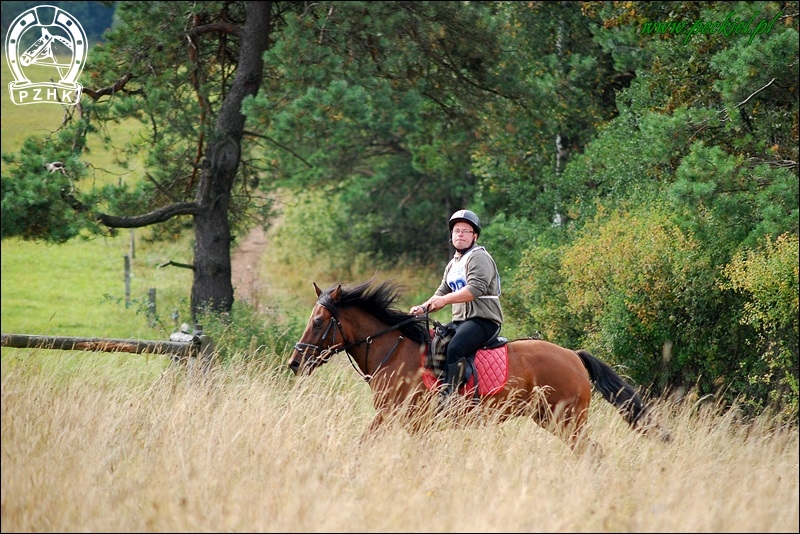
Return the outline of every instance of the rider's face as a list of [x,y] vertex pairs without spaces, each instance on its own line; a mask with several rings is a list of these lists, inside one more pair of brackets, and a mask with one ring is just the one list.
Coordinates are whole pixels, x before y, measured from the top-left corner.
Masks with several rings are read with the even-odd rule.
[[463,249],[470,246],[475,238],[474,230],[470,224],[463,222],[457,222],[453,227],[451,238],[452,243],[456,249]]

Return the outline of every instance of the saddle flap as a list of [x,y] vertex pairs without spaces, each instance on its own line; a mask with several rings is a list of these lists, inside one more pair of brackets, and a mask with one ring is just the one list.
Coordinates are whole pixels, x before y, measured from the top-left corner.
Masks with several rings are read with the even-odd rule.
[[[508,380],[508,350],[507,341],[491,349],[480,349],[467,367],[476,371],[467,378],[467,384],[458,390],[462,393],[474,391],[477,383],[477,392],[480,397],[492,395],[502,390]],[[427,389],[434,390],[440,386],[443,375],[437,375],[434,370],[426,366],[425,356],[423,356],[422,376],[423,382]]]
[[479,350],[475,357],[475,367],[478,380],[478,391],[481,396],[491,395],[501,390],[505,385],[508,379],[508,352],[507,343],[500,343],[496,347],[488,349],[484,348]]

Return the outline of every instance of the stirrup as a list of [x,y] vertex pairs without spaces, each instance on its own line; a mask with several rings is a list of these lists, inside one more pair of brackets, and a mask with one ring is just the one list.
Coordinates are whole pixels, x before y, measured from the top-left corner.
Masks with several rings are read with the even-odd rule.
[[444,388],[439,394],[436,401],[435,414],[438,418],[453,410],[453,405],[459,401],[458,394],[456,391],[448,391]]

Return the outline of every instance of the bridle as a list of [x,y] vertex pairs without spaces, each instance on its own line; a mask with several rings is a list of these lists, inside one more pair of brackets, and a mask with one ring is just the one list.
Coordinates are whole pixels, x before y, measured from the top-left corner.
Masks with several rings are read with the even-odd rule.
[[[377,371],[387,362],[404,338],[401,334],[397,340],[389,351],[379,363],[372,374],[367,374],[360,369],[348,349],[366,343],[365,359],[364,368],[368,369],[369,349],[374,339],[392,331],[396,330],[409,323],[420,320],[418,316],[413,316],[392,326],[358,341],[348,342],[344,331],[334,311],[324,304],[320,303],[332,316],[320,340],[321,345],[330,334],[330,341],[326,347],[307,343],[296,343],[295,348],[306,360],[305,365],[315,368],[328,362],[332,356],[340,352],[345,351],[352,365],[368,383]],[[337,330],[341,336],[342,342],[337,344],[336,340]]]

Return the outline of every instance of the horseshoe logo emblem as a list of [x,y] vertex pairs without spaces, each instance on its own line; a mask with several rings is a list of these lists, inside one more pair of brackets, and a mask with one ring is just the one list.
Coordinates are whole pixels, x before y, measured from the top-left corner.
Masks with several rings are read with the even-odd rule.
[[[82,87],[77,81],[86,61],[88,45],[85,33],[78,20],[62,9],[54,6],[43,5],[29,9],[18,16],[10,26],[6,39],[6,59],[15,81],[9,84],[9,94],[13,103],[19,105],[39,103],[50,103],[64,105],[76,105],[80,100]],[[59,81],[52,81],[57,77]]]

